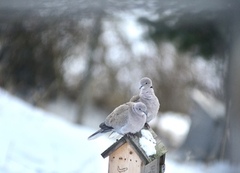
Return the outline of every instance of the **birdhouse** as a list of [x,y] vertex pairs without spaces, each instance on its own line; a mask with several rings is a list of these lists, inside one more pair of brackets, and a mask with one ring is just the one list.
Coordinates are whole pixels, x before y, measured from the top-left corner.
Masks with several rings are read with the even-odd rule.
[[[103,158],[109,157],[108,173],[163,173],[165,170],[165,155],[167,151],[165,147],[161,141],[157,136],[152,129],[144,129],[145,131],[144,133],[148,132],[147,137],[150,133],[150,138],[148,137],[145,139],[146,135],[142,135],[142,132],[139,136],[133,135],[125,135],[120,139],[118,140],[106,150],[101,154]],[[151,135],[153,140],[148,144],[147,142],[143,142],[144,140],[151,140]]]

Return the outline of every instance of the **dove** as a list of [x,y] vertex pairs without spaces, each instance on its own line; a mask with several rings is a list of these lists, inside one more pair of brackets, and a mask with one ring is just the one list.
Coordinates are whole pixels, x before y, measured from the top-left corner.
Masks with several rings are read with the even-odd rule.
[[139,95],[137,95],[133,96],[130,100],[130,102],[140,102],[144,103],[147,107],[148,113],[146,123],[150,122],[153,119],[157,116],[159,108],[160,108],[160,104],[158,99],[156,96],[153,88],[151,79],[147,77],[145,77],[140,80],[140,91]]
[[90,136],[87,138],[90,140],[94,139],[105,133],[110,132],[116,132],[119,134],[124,135],[129,133],[133,134],[138,132],[143,128],[146,121],[147,115],[147,108],[145,104],[140,102],[135,103],[133,102],[128,102],[126,103],[121,105],[114,109],[106,118],[104,122],[99,125],[100,129],[96,132],[94,133]]

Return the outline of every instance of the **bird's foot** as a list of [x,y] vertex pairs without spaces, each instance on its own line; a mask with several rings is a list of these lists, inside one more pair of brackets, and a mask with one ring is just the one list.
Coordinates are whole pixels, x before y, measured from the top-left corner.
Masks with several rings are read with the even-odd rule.
[[146,129],[150,129],[150,125],[147,123],[146,122],[144,126]]
[[142,136],[140,130],[138,133],[137,131],[134,135],[138,137],[139,138]]
[[134,137],[134,134],[132,133],[127,133],[126,136],[132,138],[130,137]]
[[141,132],[138,132],[134,133],[130,133],[126,134],[127,137],[132,138],[137,138],[135,137],[140,138],[141,136]]

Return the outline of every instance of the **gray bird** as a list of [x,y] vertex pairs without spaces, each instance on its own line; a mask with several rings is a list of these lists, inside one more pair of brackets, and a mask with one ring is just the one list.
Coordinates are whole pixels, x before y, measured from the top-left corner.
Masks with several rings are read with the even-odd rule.
[[110,132],[116,132],[122,135],[126,134],[131,133],[133,134],[138,132],[143,128],[146,121],[147,115],[147,109],[146,105],[140,102],[135,103],[133,102],[128,102],[126,103],[121,105],[114,109],[112,113],[109,114],[106,118],[104,122],[99,125],[100,129],[96,132],[87,138],[90,139],[88,140],[94,139],[105,133]]
[[147,77],[145,77],[140,80],[140,91],[139,95],[137,95],[133,96],[130,100],[130,102],[141,102],[145,104],[147,106],[148,114],[146,122],[148,123],[149,122],[154,118],[157,116],[160,106],[160,105],[159,101],[154,92],[151,79]]

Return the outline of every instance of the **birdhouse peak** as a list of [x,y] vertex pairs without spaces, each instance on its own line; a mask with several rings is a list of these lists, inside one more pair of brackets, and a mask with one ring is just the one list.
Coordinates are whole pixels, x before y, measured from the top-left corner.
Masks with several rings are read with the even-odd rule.
[[133,148],[134,152],[139,156],[144,163],[144,164],[148,164],[149,163],[155,159],[160,157],[166,153],[167,151],[166,147],[164,145],[161,140],[157,137],[156,133],[150,128],[148,129],[142,129],[138,135],[131,135],[127,134],[122,137],[122,138],[118,140],[100,155],[104,158],[108,157],[111,154],[115,152],[115,151],[126,143]]

